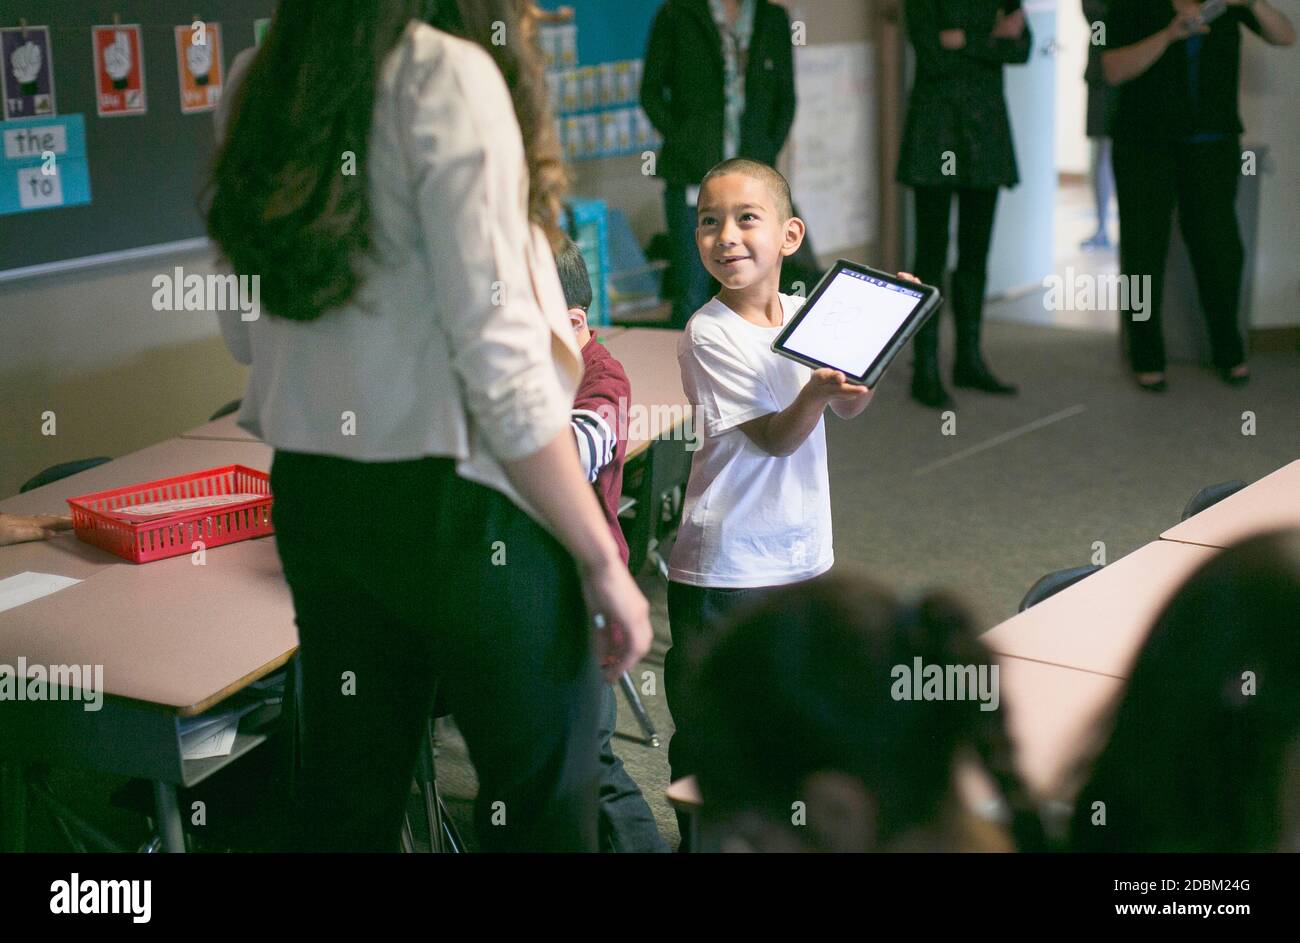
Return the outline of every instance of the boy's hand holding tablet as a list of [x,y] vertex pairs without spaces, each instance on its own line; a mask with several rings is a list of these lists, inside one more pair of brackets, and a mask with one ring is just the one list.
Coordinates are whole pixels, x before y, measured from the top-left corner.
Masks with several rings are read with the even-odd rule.
[[935,311],[942,299],[937,289],[924,285],[908,273],[891,275],[845,260],[839,260],[821,281],[795,317],[788,323],[771,345],[774,352],[817,369],[826,368],[840,372],[849,382],[872,388],[900,352]]

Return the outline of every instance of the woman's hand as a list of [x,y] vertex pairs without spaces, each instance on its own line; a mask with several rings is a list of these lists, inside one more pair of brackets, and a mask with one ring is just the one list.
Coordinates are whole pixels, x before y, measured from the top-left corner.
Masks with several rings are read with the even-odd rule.
[[939,40],[942,47],[947,50],[956,51],[965,47],[966,43],[966,35],[964,29],[949,29],[943,30],[939,33]]
[[1025,28],[1025,17],[1023,9],[1017,9],[1010,14],[1005,14],[999,9],[996,23],[991,33],[992,38],[1009,39],[1019,39]]
[[607,681],[612,684],[626,671],[630,670],[649,650],[653,637],[648,603],[620,557],[614,557],[592,569],[582,569],[582,586],[585,599],[596,625],[594,648],[597,660]]
[[55,515],[20,515],[0,513],[0,545],[16,544],[22,542],[46,539],[56,536],[58,532],[71,529],[73,525],[71,517]]
[[1199,4],[1177,13],[1165,30],[1170,44],[1185,40],[1194,34],[1209,34],[1210,28],[1201,22]]

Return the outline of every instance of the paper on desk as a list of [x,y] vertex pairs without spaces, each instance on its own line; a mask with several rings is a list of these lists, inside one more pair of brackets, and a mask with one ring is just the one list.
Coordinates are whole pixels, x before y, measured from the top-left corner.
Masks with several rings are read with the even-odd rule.
[[[215,731],[197,740],[183,739],[182,752],[184,760],[194,760],[230,755],[238,732],[239,720],[235,718],[223,725],[216,725]],[[202,732],[206,734],[212,727],[203,727]]]
[[115,508],[112,513],[144,517],[151,516],[159,516],[179,512],[214,507],[222,507],[251,501],[267,499],[267,495],[255,493],[237,493],[165,500]]
[[257,701],[234,709],[225,710],[218,713],[183,719],[180,724],[182,755],[185,760],[199,759],[229,755],[232,750],[241,718],[261,706],[261,702]]
[[82,581],[81,580],[52,574],[25,571],[14,576],[0,580],[0,612],[22,605]]

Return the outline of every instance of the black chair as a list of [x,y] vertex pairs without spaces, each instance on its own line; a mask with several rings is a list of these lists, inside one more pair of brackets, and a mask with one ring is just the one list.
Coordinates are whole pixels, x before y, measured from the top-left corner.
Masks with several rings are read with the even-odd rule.
[[1031,587],[1020,602],[1018,611],[1022,612],[1076,583],[1100,569],[1099,565],[1087,565],[1054,571],[1043,576]]
[[45,469],[25,482],[19,489],[20,493],[24,493],[97,466],[110,461],[109,457],[95,457],[57,464]]
[[1192,497],[1183,510],[1180,521],[1184,521],[1219,502],[1246,487],[1246,482],[1239,480],[1232,480],[1204,487]]
[[235,399],[220,408],[212,414],[209,420],[210,422],[224,417],[238,410],[242,403],[242,399]]

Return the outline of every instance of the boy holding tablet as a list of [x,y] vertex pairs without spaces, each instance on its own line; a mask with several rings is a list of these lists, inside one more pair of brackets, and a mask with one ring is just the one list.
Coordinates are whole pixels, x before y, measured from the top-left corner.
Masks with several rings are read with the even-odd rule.
[[831,513],[823,413],[828,405],[840,418],[851,419],[868,407],[872,390],[846,381],[844,373],[830,368],[815,369],[773,352],[771,345],[804,301],[778,292],[782,261],[799,249],[806,227],[793,213],[788,182],[772,167],[746,159],[732,159],[715,166],[702,181],[698,205],[697,245],[706,268],[722,289],[689,320],[678,351],[683,387],[703,426],[704,438],[693,459],[680,530],[670,558],[668,608],[673,644],[665,659],[665,689],[677,728],[668,751],[673,780],[693,772],[691,672],[708,643],[710,627],[741,603],[826,572],[832,566]]

